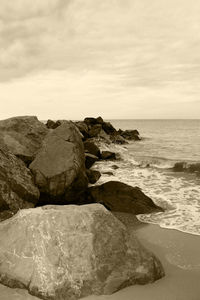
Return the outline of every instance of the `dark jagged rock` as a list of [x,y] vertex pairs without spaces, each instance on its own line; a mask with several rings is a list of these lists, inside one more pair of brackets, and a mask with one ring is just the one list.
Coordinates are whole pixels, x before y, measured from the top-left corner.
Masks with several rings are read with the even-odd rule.
[[43,197],[47,203],[52,203],[59,204],[66,203],[69,201],[75,201],[87,186],[87,177],[85,173],[85,159],[83,143],[81,139],[80,133],[73,123],[65,121],[58,127],[48,134],[44,140],[41,148],[33,162],[31,163],[30,168],[35,177],[35,181],[41,192]]
[[100,157],[100,151],[99,147],[93,142],[88,140],[84,142],[84,143],[85,152],[87,152],[94,155],[98,157]]
[[122,144],[120,145],[124,144],[127,144],[128,143],[125,139],[125,138],[119,135],[114,135],[112,138],[112,142],[116,144]]
[[114,152],[108,151],[102,151],[101,155],[101,159],[104,160],[116,160],[116,154]]
[[133,187],[123,183],[116,181],[110,181],[98,186],[88,188],[88,201],[93,204],[94,202],[103,204],[106,208],[112,211],[125,212],[134,214],[134,215],[147,213],[158,212],[163,211],[163,209],[155,204],[151,199],[147,196],[137,187]]
[[20,117],[15,117],[0,121],[0,144],[6,146],[8,150],[9,150],[21,159],[28,164],[32,161],[36,153],[39,149],[44,138],[48,132],[48,130],[42,122],[38,121],[37,117],[31,116],[24,116]]
[[94,163],[98,160],[98,157],[94,155],[89,153],[85,153],[85,167],[88,169],[90,169]]
[[27,169],[24,163],[13,154],[4,149],[0,149],[0,220],[6,219],[11,216],[15,213],[20,209],[34,207],[37,202],[39,198],[39,191],[34,184],[33,177],[29,169]]
[[88,176],[89,183],[94,184],[98,181],[101,176],[101,173],[99,171],[93,170],[89,169],[91,170],[86,170],[87,178]]
[[140,135],[139,137],[139,132],[136,130],[126,130],[122,132],[121,135],[122,137],[128,140],[133,140],[138,141],[136,140],[141,140]]
[[103,130],[108,134],[110,135],[117,134],[117,131],[110,122],[104,122],[102,125]]
[[89,132],[88,127],[86,123],[82,121],[77,121],[79,122],[75,122],[75,124],[83,136],[85,141],[88,137],[89,139]]
[[102,129],[102,125],[100,124],[95,124],[95,125],[90,128],[92,129],[89,129],[89,135],[91,138],[94,137],[98,137],[98,136],[100,133]]
[[177,172],[183,172],[184,171],[186,167],[186,163],[184,162],[179,162],[175,163],[175,164],[173,168],[174,171]]
[[55,129],[62,124],[61,123],[59,120],[57,121],[56,122],[49,119],[46,124],[46,127],[49,129]]
[[74,300],[91,295],[111,294],[125,287],[135,284],[146,284],[159,279],[164,276],[164,270],[159,260],[142,246],[134,235],[130,235],[123,224],[101,205],[97,204],[78,206],[73,205],[61,206],[48,206],[25,210],[22,210],[12,218],[0,224],[0,282],[12,288],[20,288],[27,289],[29,293],[42,299],[61,300]]
[[175,163],[175,164],[173,168],[173,171],[177,172],[181,172],[196,173],[200,173],[200,163],[192,163],[192,164],[184,162],[179,162]]

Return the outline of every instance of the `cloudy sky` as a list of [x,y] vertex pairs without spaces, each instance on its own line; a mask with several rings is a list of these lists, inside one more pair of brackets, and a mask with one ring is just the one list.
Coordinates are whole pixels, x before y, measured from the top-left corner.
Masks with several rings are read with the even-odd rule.
[[0,0],[0,119],[18,115],[36,115],[41,119],[54,118],[81,119],[86,116],[96,116],[101,115],[105,118],[200,118],[200,0],[194,0],[33,0]]

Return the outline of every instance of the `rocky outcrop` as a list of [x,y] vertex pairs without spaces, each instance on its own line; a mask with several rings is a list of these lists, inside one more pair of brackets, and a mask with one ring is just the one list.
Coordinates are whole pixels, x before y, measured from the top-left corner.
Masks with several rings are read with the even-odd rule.
[[67,203],[67,201],[75,201],[87,186],[87,177],[85,173],[85,159],[83,143],[80,134],[75,125],[71,122],[66,121],[61,125],[48,134],[44,140],[41,148],[37,154],[33,162],[31,163],[30,168],[34,175],[36,184],[39,188],[41,192],[41,197],[48,203],[53,203],[58,204]]
[[135,237],[130,238],[124,225],[101,205],[95,203],[94,205],[76,206],[49,206],[26,210],[22,210],[12,218],[0,223],[0,282],[5,285],[16,288],[17,287],[27,289],[30,294],[34,295],[46,300],[73,300],[93,294],[110,294],[124,287],[135,284],[145,284],[156,280],[164,276],[164,272],[160,262],[155,256],[142,247]]
[[89,134],[88,127],[86,123],[82,121],[79,121],[74,123],[77,127],[83,136],[83,137],[85,141],[88,137],[89,139]]
[[39,191],[34,184],[32,175],[29,169],[27,169],[24,163],[13,154],[2,148],[0,150],[0,221],[9,217],[20,209],[34,207],[38,200],[39,196]]
[[44,138],[48,132],[48,130],[44,124],[38,121],[37,117],[31,116],[25,116],[21,117],[15,117],[0,121],[0,143],[5,146],[13,153],[27,163],[30,163],[39,149]]
[[200,163],[192,163],[183,162],[179,162],[175,163],[175,164],[173,168],[173,171],[178,172],[197,173],[195,174],[199,175],[200,173]]
[[88,203],[94,203],[94,202],[103,204],[106,208],[112,211],[123,212],[131,213],[135,215],[156,212],[163,211],[163,209],[155,204],[151,199],[147,196],[137,187],[133,187],[118,181],[110,181],[101,185],[88,188]]
[[128,140],[134,140],[136,141],[141,140],[139,133],[137,130],[124,130],[126,131],[122,131],[121,134],[122,137]]

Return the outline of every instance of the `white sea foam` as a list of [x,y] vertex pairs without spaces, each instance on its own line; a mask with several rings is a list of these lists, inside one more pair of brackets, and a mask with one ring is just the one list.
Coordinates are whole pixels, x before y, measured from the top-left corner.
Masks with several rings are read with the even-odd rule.
[[[119,146],[107,146],[110,150],[120,153],[122,160],[114,162],[112,161],[107,161],[99,162],[95,165],[95,169],[102,171],[108,170],[113,172],[113,176],[103,174],[97,184],[101,184],[111,180],[117,180],[133,186],[137,186],[141,188],[145,194],[152,198],[154,202],[165,209],[165,213],[159,213],[147,215],[139,215],[138,219],[143,222],[157,224],[164,228],[176,229],[185,232],[193,234],[200,235],[200,179],[188,174],[178,174],[165,170],[149,167],[145,167],[138,163],[126,148]],[[120,167],[117,169],[113,169],[111,165],[116,164]]]

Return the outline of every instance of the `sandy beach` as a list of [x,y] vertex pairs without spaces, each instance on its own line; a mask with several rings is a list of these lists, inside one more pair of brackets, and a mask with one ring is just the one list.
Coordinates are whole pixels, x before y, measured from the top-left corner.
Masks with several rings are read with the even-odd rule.
[[[168,229],[163,229],[156,225],[146,224],[139,222],[133,215],[117,214],[118,218],[126,225],[132,236],[136,235],[144,246],[155,254],[161,261],[164,267],[166,273],[165,277],[155,283],[142,286],[137,285],[126,288],[110,296],[90,296],[83,299],[89,300],[119,300],[123,299],[130,300],[200,300],[200,257],[199,253],[200,245],[200,236],[188,234],[179,231]],[[36,300],[37,298],[30,295],[24,290],[16,289],[11,289],[0,285],[0,300]]]

